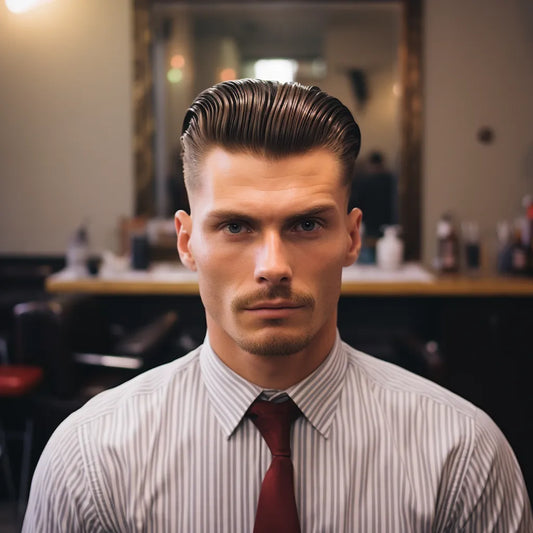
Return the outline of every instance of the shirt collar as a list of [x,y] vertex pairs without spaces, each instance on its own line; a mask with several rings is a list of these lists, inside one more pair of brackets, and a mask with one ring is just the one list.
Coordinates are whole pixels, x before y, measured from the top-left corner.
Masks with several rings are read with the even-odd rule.
[[[334,346],[324,361],[314,372],[298,383],[283,391],[288,394],[300,409],[305,417],[323,436],[327,438],[341,391],[347,364],[347,357],[338,333],[337,334]],[[234,432],[251,404],[263,392],[262,388],[246,380],[223,363],[210,346],[207,335],[199,356],[202,375],[214,413],[227,439]]]
[[343,344],[337,331],[336,339],[333,348],[325,360],[314,372],[298,383],[288,388],[286,392],[298,406],[306,418],[323,437],[327,438],[333,421],[340,394],[342,390],[347,367],[347,354],[343,348]]

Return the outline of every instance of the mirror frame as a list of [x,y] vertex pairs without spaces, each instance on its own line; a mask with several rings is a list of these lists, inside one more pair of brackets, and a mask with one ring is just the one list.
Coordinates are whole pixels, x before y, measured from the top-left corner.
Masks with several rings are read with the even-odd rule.
[[422,197],[421,193],[422,177],[423,105],[422,67],[423,40],[423,0],[402,0],[403,12],[402,29],[400,45],[400,65],[402,80],[402,93],[400,133],[401,137],[400,154],[401,168],[398,183],[399,213],[399,222],[402,227],[405,246],[405,260],[421,260]]
[[[401,168],[398,182],[399,220],[403,233],[406,260],[420,260],[422,211],[421,192],[421,166],[423,126],[422,121],[423,103],[422,98],[423,0],[397,0],[402,3],[402,28],[399,50],[402,92],[400,133],[401,137],[400,152]],[[153,144],[155,132],[152,98],[153,87],[150,48],[152,39],[150,21],[151,7],[155,4],[188,4],[190,0],[134,0],[133,36],[134,46],[133,55],[134,63],[133,98],[134,120],[134,210],[136,216],[153,216],[155,208],[154,173],[154,155]],[[202,3],[229,3],[224,0],[196,0],[195,4]],[[321,0],[302,0],[296,3],[304,5],[316,3]],[[234,4],[247,3],[252,0],[230,0]],[[281,3],[285,0],[266,0],[261,3]],[[344,0],[339,3],[360,3],[362,0]]]

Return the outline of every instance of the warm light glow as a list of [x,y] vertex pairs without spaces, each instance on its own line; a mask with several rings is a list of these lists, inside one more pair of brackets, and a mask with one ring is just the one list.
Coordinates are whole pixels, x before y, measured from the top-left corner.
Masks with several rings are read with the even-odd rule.
[[174,84],[178,83],[182,80],[183,76],[183,75],[182,71],[178,68],[171,68],[167,73],[167,78],[169,82]]
[[224,81],[228,81],[236,79],[237,75],[235,69],[231,68],[226,68],[222,70],[221,70],[219,74],[219,81],[223,82]]
[[399,83],[394,83],[393,86],[392,91],[394,95],[398,97],[399,96],[401,95],[401,87]]
[[176,54],[172,56],[170,63],[172,68],[179,69],[183,68],[185,65],[185,59],[183,55],[179,54]]
[[20,13],[28,11],[37,7],[43,4],[50,2],[54,0],[5,0],[5,4],[10,11],[14,13]]
[[297,63],[295,60],[285,59],[263,59],[255,62],[254,67],[255,77],[261,79],[278,81],[283,82],[287,82],[294,81],[294,76],[297,69]]

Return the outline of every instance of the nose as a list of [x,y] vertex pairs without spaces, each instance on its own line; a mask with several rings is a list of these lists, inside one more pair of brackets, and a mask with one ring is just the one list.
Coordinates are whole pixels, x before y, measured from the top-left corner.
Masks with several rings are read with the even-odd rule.
[[255,276],[256,281],[263,283],[277,284],[290,282],[292,278],[292,272],[282,240],[277,232],[272,231],[265,235],[258,250],[256,255]]

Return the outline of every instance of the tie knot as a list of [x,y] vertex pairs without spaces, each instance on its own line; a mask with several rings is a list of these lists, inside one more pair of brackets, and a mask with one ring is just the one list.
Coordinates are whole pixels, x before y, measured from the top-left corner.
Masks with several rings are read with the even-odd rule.
[[292,423],[302,414],[292,399],[289,398],[285,401],[277,403],[261,400],[256,400],[249,408],[247,414],[259,430],[263,438],[266,442],[273,456],[283,456],[290,457],[291,453],[290,444],[290,432]]

